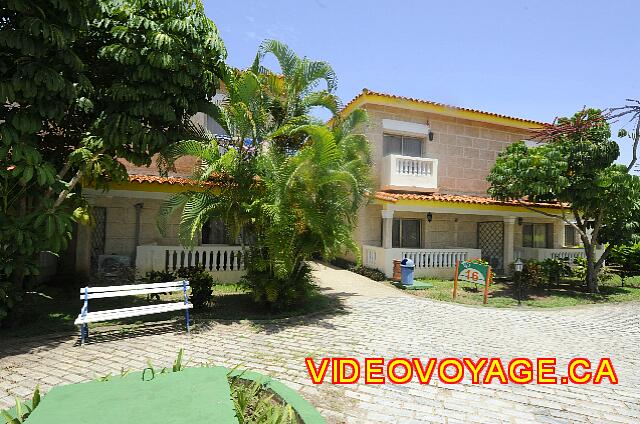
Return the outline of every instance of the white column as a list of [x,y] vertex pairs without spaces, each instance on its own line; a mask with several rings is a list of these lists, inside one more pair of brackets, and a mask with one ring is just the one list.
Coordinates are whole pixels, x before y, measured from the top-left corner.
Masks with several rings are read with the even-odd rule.
[[504,235],[503,258],[503,263],[504,271],[508,272],[510,264],[514,262],[514,231],[516,219],[515,217],[504,217]]
[[391,249],[392,247],[393,218],[394,212],[393,210],[381,210],[382,218],[382,223],[383,227],[382,238],[382,247],[385,249]]
[[559,220],[555,220],[553,224],[554,228],[553,243],[553,248],[563,248],[565,245],[565,225],[564,221]]

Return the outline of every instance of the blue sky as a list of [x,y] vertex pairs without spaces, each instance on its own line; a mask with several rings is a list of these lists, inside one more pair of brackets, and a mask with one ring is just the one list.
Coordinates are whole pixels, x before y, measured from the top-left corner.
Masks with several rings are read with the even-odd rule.
[[[340,97],[346,103],[364,88],[543,121],[551,121],[557,116],[570,115],[584,106],[604,108],[623,105],[626,98],[640,98],[640,44],[634,22],[640,11],[640,2],[634,0],[622,1],[569,0],[565,1],[538,0],[436,1],[285,0],[224,2],[205,0],[207,14],[217,25],[228,50],[228,64],[239,67],[249,66],[261,41],[269,37],[284,41],[300,55],[330,62],[338,76]],[[620,143],[624,161],[629,155],[629,139]],[[623,124],[631,126],[625,121],[614,125],[615,129]]]

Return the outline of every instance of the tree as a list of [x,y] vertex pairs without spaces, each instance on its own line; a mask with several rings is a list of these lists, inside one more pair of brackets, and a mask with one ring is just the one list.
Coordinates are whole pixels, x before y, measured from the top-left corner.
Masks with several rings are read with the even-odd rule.
[[[319,98],[311,90],[317,77],[310,77],[302,84],[299,79],[277,76],[265,69],[255,66],[248,70],[231,72],[224,80],[230,95],[221,106],[217,119],[230,136],[229,141],[209,134],[174,145],[164,153],[168,165],[179,156],[193,156],[199,159],[192,178],[200,182],[196,189],[175,195],[164,203],[158,226],[164,232],[168,217],[181,210],[179,233],[184,245],[193,245],[203,224],[212,217],[222,217],[231,229],[233,239],[244,228],[249,228],[255,237],[252,246],[243,246],[243,259],[247,268],[246,284],[253,292],[256,299],[277,307],[287,307],[305,299],[311,287],[309,269],[304,262],[317,254],[329,259],[348,248],[357,251],[352,235],[358,208],[367,200],[365,195],[369,187],[370,158],[367,138],[355,131],[366,121],[366,114],[359,109],[345,119],[335,116],[332,127],[316,122],[308,116],[309,107],[274,107],[274,101],[281,105],[303,104],[310,105],[304,98]],[[308,63],[320,63],[300,59],[281,43],[271,42],[283,58],[284,68],[306,69]],[[219,188],[208,184],[212,178],[226,177],[228,183]],[[272,91],[274,80],[283,85],[276,92]],[[331,68],[324,64],[324,71]]]
[[[582,240],[587,260],[586,284],[590,292],[598,293],[598,273],[614,245],[626,243],[640,227],[640,177],[628,173],[628,167],[613,163],[619,157],[619,147],[611,138],[610,127],[600,110],[585,109],[568,118],[560,118],[553,124],[546,125],[533,136],[540,144],[536,147],[526,147],[524,142],[514,143],[500,154],[488,178],[490,185],[489,193],[496,198],[506,200],[516,200],[529,209],[546,216],[561,220],[575,228]],[[528,205],[523,199],[533,202],[554,201],[561,205],[560,215],[551,214]],[[602,256],[596,260],[595,249],[598,244],[607,244]]]
[[[285,44],[276,40],[265,40],[260,47],[250,71],[259,76],[266,87],[268,96],[266,106],[271,116],[271,130],[287,125],[301,125],[309,121],[309,114],[312,108],[319,107],[328,110],[334,117],[341,107],[341,103],[335,92],[337,85],[337,78],[331,66],[327,62],[310,60],[305,57],[300,57]],[[276,137],[272,140],[276,148],[287,150],[299,149],[303,136],[301,133],[294,137],[290,133],[287,137]],[[280,67],[281,73],[277,74],[262,66],[261,62],[267,54],[272,54],[276,59]],[[327,85],[325,89],[316,90],[323,81]]]
[[88,216],[87,206],[78,189],[80,182],[107,189],[110,182],[125,179],[127,174],[119,158],[139,165],[149,164],[153,155],[172,143],[182,139],[189,129],[189,118],[198,112],[213,113],[211,100],[224,69],[225,49],[214,24],[205,15],[201,1],[159,0],[139,0],[127,2],[112,0],[8,0],[0,9],[0,95],[4,102],[0,115],[0,260],[0,280],[8,280],[20,291],[25,277],[36,274],[38,252],[45,250],[57,253],[63,250],[70,237],[73,221],[87,222]]

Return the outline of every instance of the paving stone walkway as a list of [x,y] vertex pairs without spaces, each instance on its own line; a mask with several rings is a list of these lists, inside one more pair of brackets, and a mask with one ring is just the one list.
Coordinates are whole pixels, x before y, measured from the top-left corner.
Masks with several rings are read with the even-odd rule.
[[[182,346],[191,364],[210,362],[231,367],[238,365],[272,375],[296,389],[316,406],[330,423],[422,423],[427,422],[446,423],[467,422],[490,423],[561,423],[574,422],[605,423],[640,423],[640,304],[632,303],[561,310],[523,310],[468,307],[420,299],[348,272],[316,265],[316,274],[323,289],[340,298],[344,305],[344,313],[267,323],[245,322],[212,322],[189,337],[172,323],[159,323],[123,334],[117,332],[94,335],[92,344],[77,347],[75,336],[0,341],[0,409],[13,403],[12,396],[28,396],[37,383],[45,390],[55,385],[78,382],[126,369],[143,369],[148,359],[158,366],[169,366]],[[594,358],[611,357],[620,380],[620,385],[484,385],[461,384],[448,386],[441,383],[367,386],[362,384],[343,386],[310,384],[304,365],[304,357],[318,358],[326,356],[376,357],[501,357],[506,362],[514,357],[557,357],[560,370],[574,356]]]

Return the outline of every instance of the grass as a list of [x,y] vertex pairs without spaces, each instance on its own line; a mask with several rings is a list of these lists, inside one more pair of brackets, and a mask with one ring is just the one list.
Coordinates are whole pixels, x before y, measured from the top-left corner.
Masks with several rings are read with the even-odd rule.
[[[640,276],[626,278],[623,287],[619,276],[600,283],[600,294],[588,294],[583,282],[574,280],[566,280],[557,285],[551,285],[545,288],[523,287],[522,302],[523,306],[535,308],[547,308],[568,307],[593,304],[634,301],[640,301]],[[481,286],[476,292],[475,287],[468,283],[460,283],[456,299],[452,300],[453,280],[418,279],[431,283],[434,287],[424,290],[406,291],[416,296],[442,301],[470,305],[483,305],[483,291]],[[499,281],[490,286],[489,293],[488,306],[502,308],[517,307],[517,298],[516,285],[509,281]]]
[[[80,311],[83,302],[79,296],[79,289],[66,290],[55,287],[47,286],[40,289],[41,293],[30,292],[24,295],[16,320],[0,329],[0,337],[26,337],[66,332],[76,332],[77,328],[73,323]],[[306,303],[294,309],[285,311],[271,311],[267,308],[254,302],[250,293],[244,290],[237,284],[214,284],[213,289],[213,300],[207,308],[195,308],[191,310],[192,322],[197,325],[212,320],[266,320],[286,318],[321,312],[329,312],[337,310],[339,306],[335,299],[319,293],[314,294]],[[97,299],[89,301],[89,311],[121,308],[168,302],[175,302],[183,299],[182,293],[162,294],[159,299],[149,299],[145,296],[130,296],[119,298]],[[183,323],[185,314],[180,311],[110,321],[91,324],[90,328],[110,327],[123,332],[129,331],[147,322],[173,321]]]

